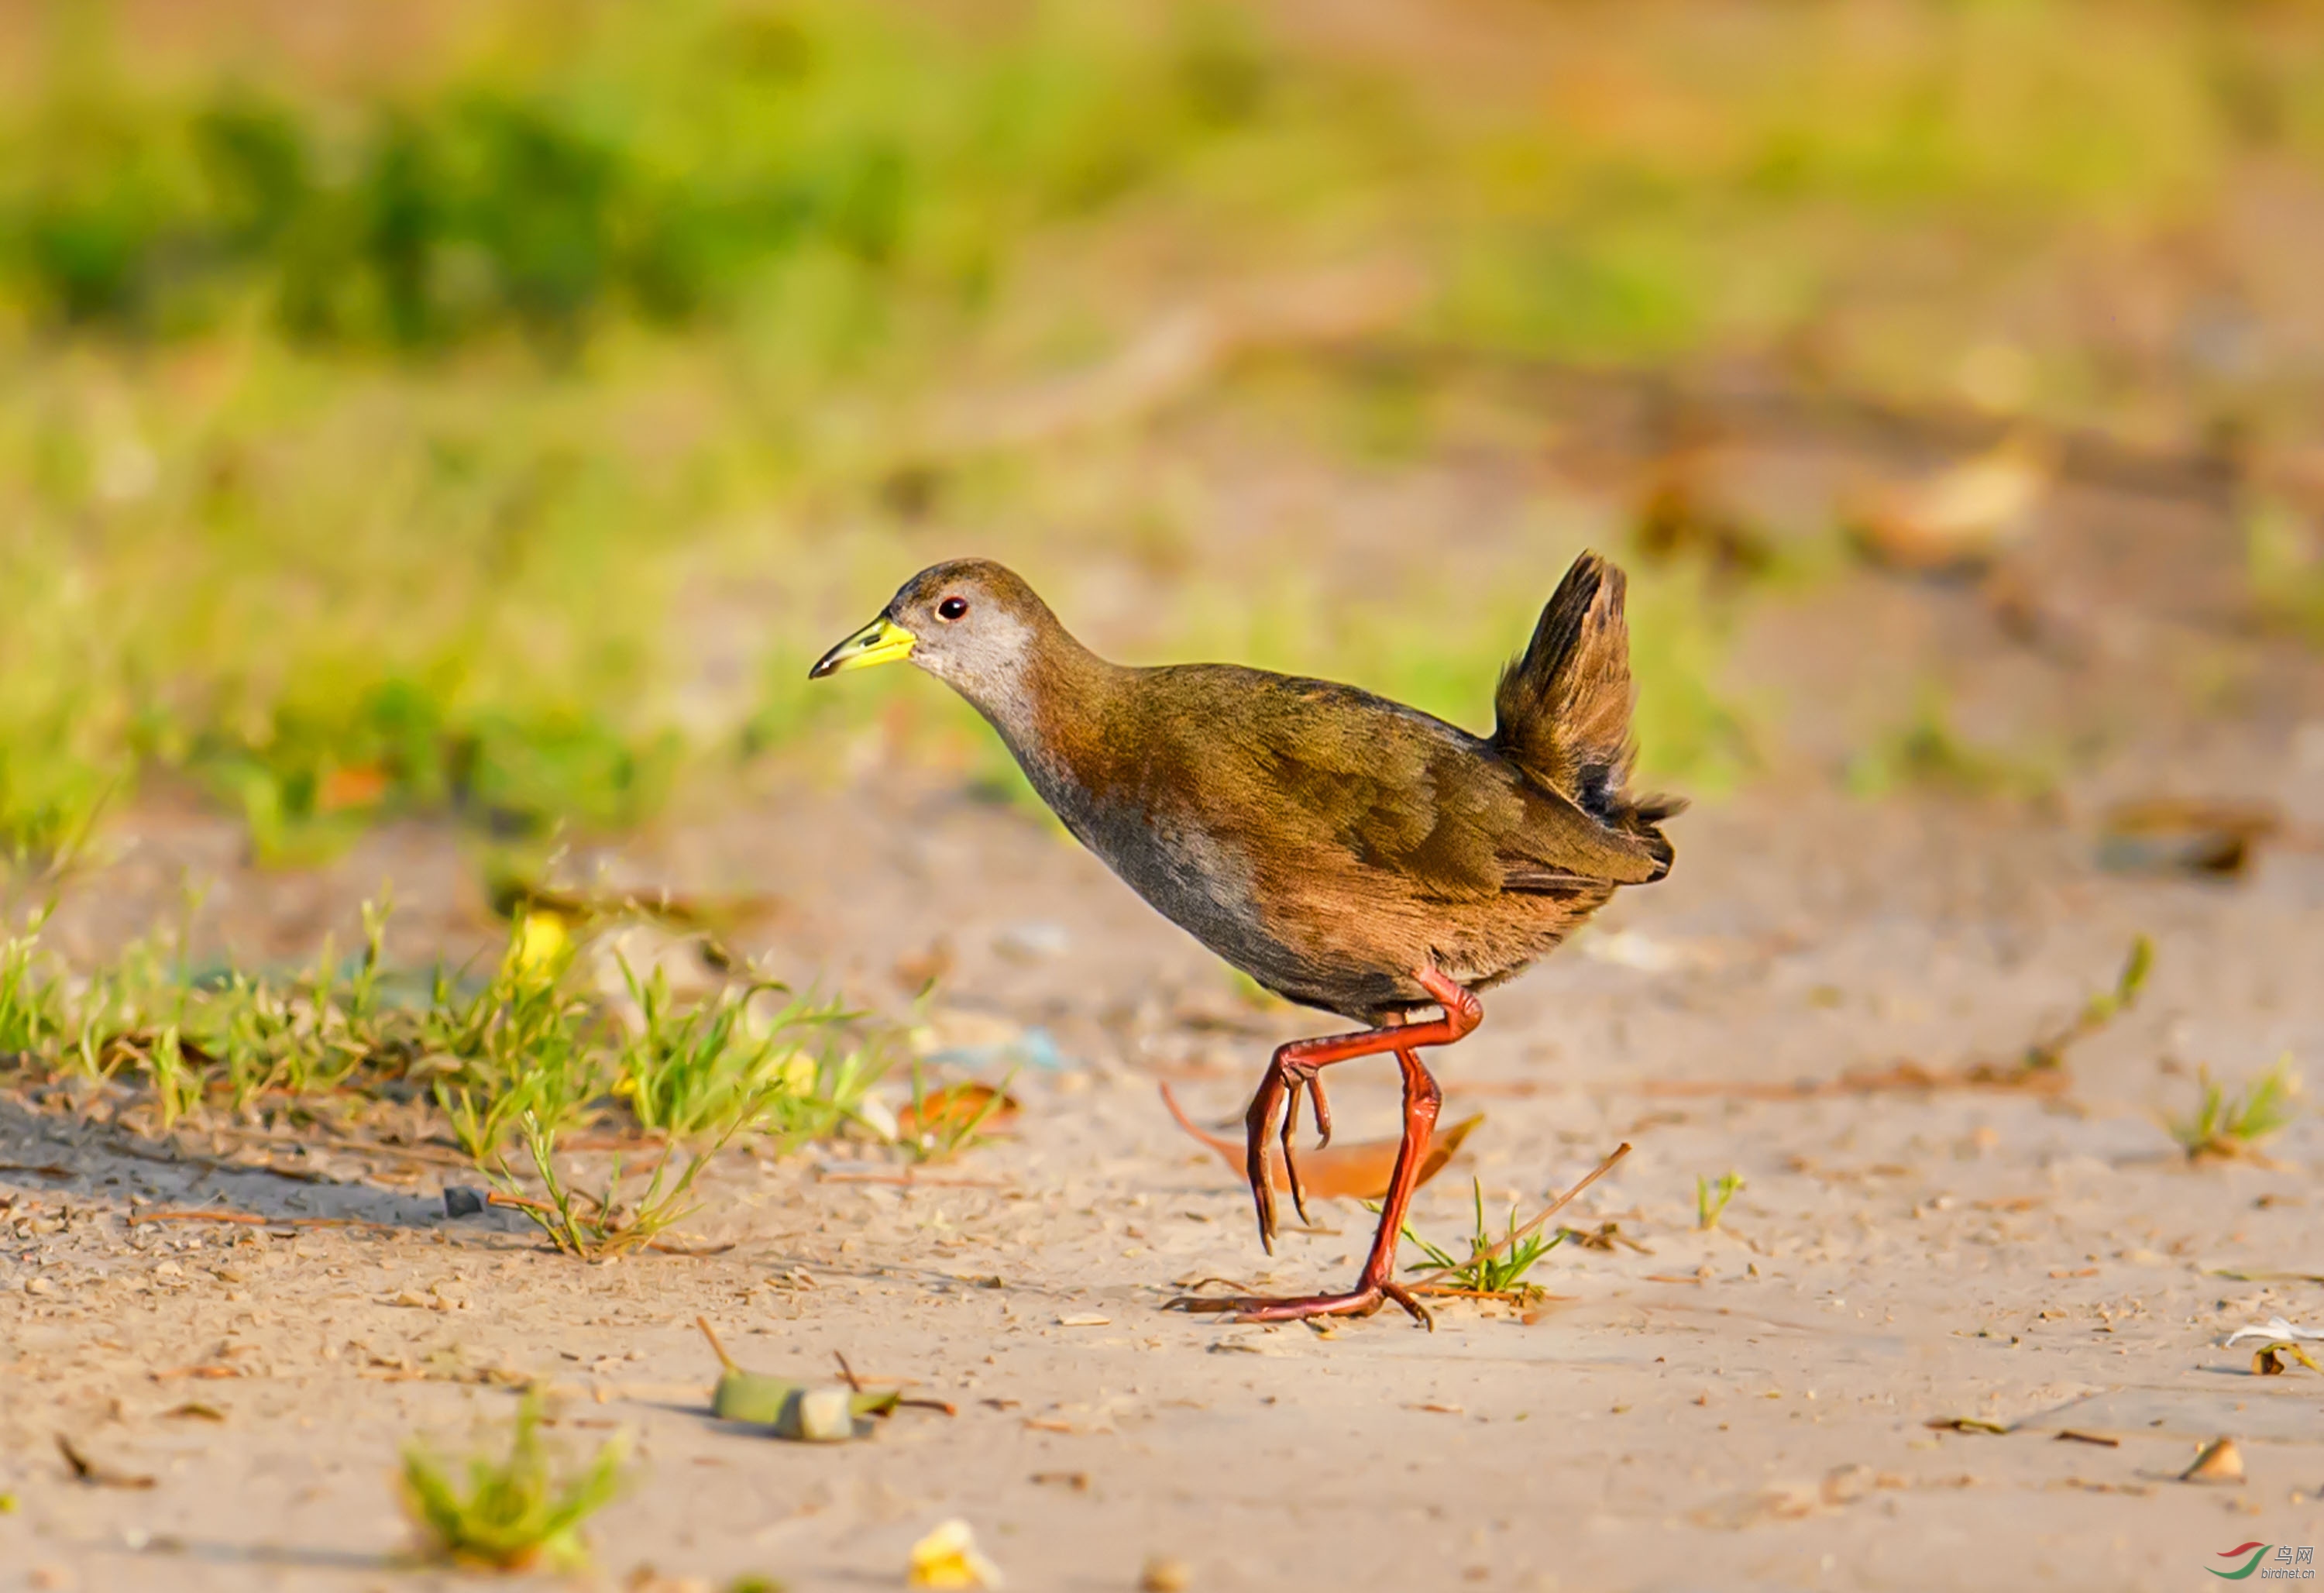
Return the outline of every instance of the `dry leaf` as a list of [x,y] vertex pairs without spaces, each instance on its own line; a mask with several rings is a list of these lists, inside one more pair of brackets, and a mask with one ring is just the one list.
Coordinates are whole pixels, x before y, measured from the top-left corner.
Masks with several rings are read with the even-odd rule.
[[2279,1341],[2264,1345],[2254,1353],[2253,1365],[2254,1374],[2263,1375],[2279,1375],[2285,1370],[2282,1357],[2288,1357],[2312,1371],[2324,1371],[2323,1367],[2298,1343]]
[[[1367,1200],[1386,1197],[1400,1141],[1382,1139],[1303,1151],[1297,1155],[1301,1181],[1308,1198],[1346,1197]],[[1417,1183],[1424,1186],[1450,1162],[1467,1136],[1485,1119],[1480,1113],[1438,1130],[1423,1162]],[[1184,1113],[1167,1082],[1160,1087],[1164,1102],[1181,1128],[1220,1155],[1231,1170],[1240,1175],[1245,1170],[1246,1146],[1200,1128]],[[1290,1190],[1288,1175],[1278,1156],[1269,1156],[1273,1187],[1286,1193]]]
[[971,1131],[999,1132],[1012,1124],[1020,1114],[1021,1105],[1014,1097],[1003,1094],[991,1086],[965,1080],[925,1093],[918,1103],[905,1105],[895,1112],[897,1138],[916,1139],[925,1132],[941,1135]]
[[92,1486],[134,1490],[151,1489],[157,1485],[152,1476],[125,1473],[93,1460],[82,1453],[64,1434],[55,1435],[56,1445],[77,1479]]
[[2230,877],[2244,872],[2260,844],[2276,836],[2282,827],[2282,814],[2270,803],[2160,798],[2121,803],[2108,811],[2102,826],[2098,858],[2101,867],[2124,873],[2181,873]]
[[1842,514],[1857,546],[1868,558],[1893,568],[1920,573],[1954,572],[1982,569],[2026,534],[2032,513],[2050,488],[2055,464],[2052,444],[2036,433],[2023,431],[2006,439],[1988,452],[1958,463],[1919,481],[1886,485],[1842,505]]

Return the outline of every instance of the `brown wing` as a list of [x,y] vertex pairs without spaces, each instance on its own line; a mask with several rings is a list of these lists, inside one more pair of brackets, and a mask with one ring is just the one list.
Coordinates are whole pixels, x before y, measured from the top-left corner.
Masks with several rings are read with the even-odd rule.
[[1205,739],[1209,799],[1242,807],[1277,841],[1277,857],[1310,859],[1314,866],[1354,865],[1392,872],[1417,894],[1444,901],[1477,901],[1508,891],[1554,893],[1578,884],[1643,882],[1659,866],[1633,837],[1603,826],[1559,792],[1542,790],[1477,738],[1423,714],[1349,687],[1261,675],[1272,689],[1241,690],[1237,720]]

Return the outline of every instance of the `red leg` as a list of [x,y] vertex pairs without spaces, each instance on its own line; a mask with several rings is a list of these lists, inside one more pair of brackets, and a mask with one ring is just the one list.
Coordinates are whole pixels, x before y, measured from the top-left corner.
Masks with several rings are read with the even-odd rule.
[[1349,1293],[1277,1300],[1248,1297],[1172,1301],[1188,1311],[1233,1312],[1237,1320],[1281,1320],[1334,1314],[1368,1315],[1391,1298],[1427,1325],[1427,1313],[1394,1278],[1395,1258],[1406,1212],[1433,1134],[1442,1093],[1416,1053],[1418,1047],[1452,1043],[1472,1031],[1481,1020],[1481,1007],[1472,994],[1433,968],[1416,976],[1443,1007],[1443,1016],[1426,1023],[1293,1042],[1277,1051],[1247,1116],[1247,1167],[1259,1214],[1262,1241],[1271,1254],[1276,1224],[1273,1194],[1266,1157],[1267,1141],[1278,1107],[1288,1105],[1282,1137],[1296,1204],[1303,1204],[1296,1164],[1290,1162],[1291,1127],[1300,1088],[1306,1088],[1316,1104],[1320,1130],[1329,1124],[1316,1072],[1331,1063],[1388,1051],[1396,1053],[1404,1074],[1404,1130],[1375,1240],[1356,1288]]

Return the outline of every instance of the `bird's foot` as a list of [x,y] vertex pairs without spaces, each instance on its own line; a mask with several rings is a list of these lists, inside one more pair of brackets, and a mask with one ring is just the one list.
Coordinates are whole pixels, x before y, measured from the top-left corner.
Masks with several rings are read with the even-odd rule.
[[1262,1245],[1272,1255],[1277,1223],[1272,1181],[1267,1160],[1267,1142],[1279,1106],[1282,1114],[1279,1136],[1286,1181],[1295,1210],[1302,1222],[1311,1224],[1295,1143],[1303,1088],[1310,1095],[1319,1135],[1319,1148],[1330,1144],[1330,1114],[1317,1065],[1299,1060],[1289,1045],[1277,1051],[1246,1116],[1247,1135],[1246,1172],[1256,1209]]
[[1191,1314],[1225,1314],[1232,1323],[1260,1323],[1299,1320],[1333,1316],[1369,1317],[1391,1300],[1409,1313],[1419,1325],[1433,1331],[1433,1318],[1412,1292],[1393,1280],[1364,1284],[1350,1292],[1283,1298],[1257,1296],[1179,1297],[1166,1302],[1164,1310],[1182,1310]]

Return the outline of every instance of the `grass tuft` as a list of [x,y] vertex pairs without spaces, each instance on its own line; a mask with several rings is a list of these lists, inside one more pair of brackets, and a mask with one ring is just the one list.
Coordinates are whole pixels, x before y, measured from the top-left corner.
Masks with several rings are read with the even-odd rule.
[[629,1481],[627,1436],[617,1434],[581,1465],[560,1464],[540,1439],[540,1406],[537,1396],[528,1393],[520,1403],[505,1457],[478,1452],[461,1465],[415,1441],[405,1451],[400,1485],[403,1509],[430,1558],[514,1573],[537,1569],[568,1570],[586,1566],[590,1556],[580,1529],[585,1520],[618,1496]]
[[1467,1256],[1460,1258],[1414,1233],[1407,1225],[1403,1236],[1418,1246],[1426,1258],[1406,1270],[1431,1273],[1434,1292],[1508,1299],[1523,1302],[1540,1299],[1545,1292],[1538,1285],[1524,1281],[1535,1264],[1562,1241],[1566,1231],[1521,1230],[1514,1205],[1508,1214],[1506,1234],[1498,1239],[1488,1231],[1480,1180],[1472,1178],[1474,1224]]
[[2259,1143],[2285,1128],[2298,1113],[2294,1102],[2302,1082],[2287,1054],[2253,1082],[2232,1092],[2212,1078],[2207,1066],[2200,1071],[2200,1101],[2192,1115],[2171,1119],[2167,1126],[2190,1160],[2238,1158],[2256,1155]]
[[1706,1232],[1717,1229],[1725,1210],[1735,1196],[1747,1186],[1739,1172],[1729,1171],[1714,1181],[1697,1175],[1697,1229]]
[[[838,1004],[761,1001],[782,987],[752,972],[695,1003],[675,999],[665,978],[627,979],[631,1013],[586,983],[572,938],[542,930],[543,913],[521,917],[490,978],[475,982],[439,967],[420,984],[384,967],[387,908],[365,908],[364,951],[344,966],[327,941],[310,970],[287,977],[188,968],[167,937],[135,945],[112,966],[78,978],[51,959],[41,944],[43,914],[0,943],[0,1072],[105,1093],[109,1114],[130,1127],[164,1134],[189,1118],[287,1113],[301,1123],[430,1104],[442,1132],[493,1180],[503,1203],[523,1209],[563,1251],[592,1257],[654,1242],[689,1209],[686,1198],[704,1165],[739,1134],[760,1135],[779,1150],[847,1130],[886,1067],[882,1045]],[[641,1191],[625,1200],[618,1160],[597,1196],[579,1191],[558,1161],[558,1137],[592,1125],[642,1139],[657,1157]],[[531,1183],[512,1168],[512,1144],[530,1162]]]

